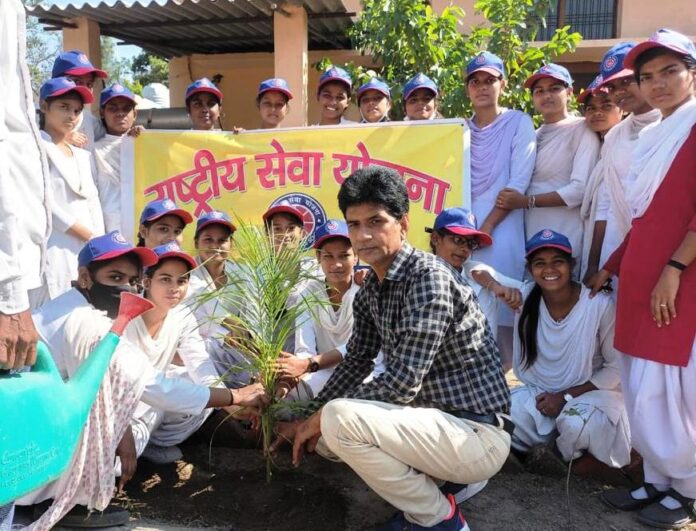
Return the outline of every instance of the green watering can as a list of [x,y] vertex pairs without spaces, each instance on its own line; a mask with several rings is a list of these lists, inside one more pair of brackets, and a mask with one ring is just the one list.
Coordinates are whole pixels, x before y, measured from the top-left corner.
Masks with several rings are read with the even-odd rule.
[[84,425],[123,330],[130,321],[153,307],[152,303],[134,294],[122,293],[118,316],[110,331],[98,344],[68,382],[63,382],[50,353],[45,343],[39,342],[37,348],[37,362],[30,372],[0,375],[0,507],[56,479],[64,472],[71,460]]

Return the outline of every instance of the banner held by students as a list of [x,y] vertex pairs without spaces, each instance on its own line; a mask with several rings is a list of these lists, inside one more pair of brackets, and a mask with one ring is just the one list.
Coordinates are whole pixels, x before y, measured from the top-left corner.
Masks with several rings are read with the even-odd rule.
[[[211,210],[223,210],[253,223],[260,223],[262,213],[278,202],[287,201],[305,213],[305,229],[310,233],[329,218],[342,218],[337,202],[337,194],[341,184],[351,173],[364,166],[379,165],[394,169],[403,177],[411,200],[409,242],[427,250],[427,237],[423,229],[432,224],[437,214],[447,207],[462,206],[470,208],[469,147],[467,125],[462,119],[422,122],[274,130],[270,132],[252,131],[235,134],[229,132],[169,131],[146,131],[132,141],[125,142],[122,152],[122,218],[133,224],[127,232],[135,239],[139,214],[147,202],[168,197],[197,217]],[[192,234],[187,234],[186,246],[190,247]]]

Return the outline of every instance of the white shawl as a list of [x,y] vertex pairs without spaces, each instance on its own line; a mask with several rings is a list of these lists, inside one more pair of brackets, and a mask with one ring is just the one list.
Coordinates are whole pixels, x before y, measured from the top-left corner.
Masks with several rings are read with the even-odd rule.
[[676,155],[684,143],[696,121],[696,100],[692,99],[677,108],[672,115],[643,129],[633,152],[633,159],[630,172],[626,182],[626,198],[631,210],[632,219],[641,217],[646,211],[669,169]]

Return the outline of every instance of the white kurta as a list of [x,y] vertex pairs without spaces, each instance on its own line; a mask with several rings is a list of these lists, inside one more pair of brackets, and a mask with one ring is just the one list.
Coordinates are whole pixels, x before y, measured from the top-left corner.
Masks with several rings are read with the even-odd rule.
[[[524,385],[512,390],[511,416],[515,424],[512,446],[525,452],[534,445],[548,443],[558,433],[556,444],[565,460],[578,457],[584,449],[609,466],[622,467],[630,462],[630,431],[621,391],[619,371],[619,354],[613,347],[615,312],[614,304],[610,296],[601,293],[590,300],[590,291],[582,286],[579,300],[566,317],[558,323],[552,318],[542,298],[540,302],[537,339],[538,357],[530,368],[524,368],[521,343],[518,336],[519,316],[515,325],[513,360],[514,373]],[[598,389],[578,396],[566,404],[557,418],[545,416],[536,407],[536,396],[543,392],[561,392],[589,381]],[[527,283],[522,291],[526,298],[535,284]]]
[[633,149],[641,131],[647,126],[660,120],[661,116],[660,111],[656,109],[641,115],[631,114],[622,122],[612,129],[605,139],[605,151],[606,165],[605,182],[606,192],[604,196],[607,203],[607,225],[600,258],[600,267],[623,241],[630,227],[631,218],[630,209],[625,198],[625,181],[628,175],[631,163]]
[[[491,177],[490,186],[479,194],[472,193],[472,210],[479,226],[484,222],[493,208],[498,194],[504,188],[511,188],[524,194],[529,185],[534,167],[536,154],[536,139],[531,118],[524,113],[503,108],[503,113],[495,121],[484,128],[478,128],[472,120],[468,121],[472,139],[471,151],[472,163],[472,179]],[[503,275],[519,280],[523,278],[525,263],[524,245],[525,241],[523,210],[513,210],[495,229],[492,235],[494,242],[493,246],[477,250],[473,255],[476,260],[487,264]],[[493,132],[497,122],[511,114],[512,118],[507,125],[512,130],[493,135],[488,134],[489,130]],[[480,157],[482,171],[493,171],[496,175],[486,176],[474,175],[475,160]],[[512,313],[501,324],[505,326],[512,326]]]
[[[345,346],[352,333],[353,325],[353,318],[352,307],[354,298],[360,288],[357,284],[353,283],[343,297],[340,308],[336,309],[330,303],[325,282],[321,281],[310,281],[303,291],[303,296],[309,299],[316,298],[319,304],[312,312],[304,312],[296,319],[295,344],[295,356],[306,359],[337,348],[344,356]],[[302,380],[311,389],[313,396],[317,396],[330,377],[335,367],[331,367],[303,375]]]
[[472,289],[478,300],[480,307],[489,323],[493,336],[497,339],[499,307],[504,304],[491,292],[474,280],[472,275],[472,271],[484,271],[490,274],[496,281],[505,286],[520,289],[523,284],[522,282],[502,275],[486,264],[469,259],[464,264],[461,276]]
[[103,212],[106,233],[115,230],[125,234],[124,228],[121,222],[121,183],[120,160],[123,137],[114,135],[106,134],[103,138],[96,142],[93,152],[96,168],[96,183]]
[[[71,147],[73,157],[66,157],[50,140],[44,142],[49,159],[51,192],[51,205],[53,230],[48,241],[46,267],[42,292],[39,297],[44,301],[57,297],[71,288],[71,282],[77,278],[78,261],[77,257],[85,242],[69,233],[68,229],[79,222],[89,229],[94,237],[104,234],[103,216],[97,190],[92,175],[92,157],[90,153],[82,149]],[[38,307],[41,303],[32,301],[33,307]]]
[[42,275],[47,239],[51,229],[49,203],[49,172],[37,125],[29,72],[26,62],[26,19],[24,4],[16,0],[0,2],[0,108],[0,312],[10,315],[29,309],[27,291],[39,287],[42,283]]
[[580,209],[588,179],[598,159],[601,144],[596,134],[586,127],[584,118],[570,116],[556,123],[542,125],[537,131],[537,152],[534,173],[526,195],[535,195],[557,191],[567,206],[536,208],[525,210],[525,227],[527,240],[542,229],[550,229],[565,235],[570,241],[576,261],[575,276],[579,276],[584,228],[580,213]]
[[100,117],[95,116],[91,111],[89,105],[86,105],[81,115],[81,120],[78,124],[77,130],[86,136],[88,142],[84,149],[91,152],[94,150],[97,141],[103,138],[106,134],[106,130]]

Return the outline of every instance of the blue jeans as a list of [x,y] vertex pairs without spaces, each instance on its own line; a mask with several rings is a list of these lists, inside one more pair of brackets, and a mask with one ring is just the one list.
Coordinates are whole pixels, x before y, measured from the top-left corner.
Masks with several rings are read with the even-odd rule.
[[12,527],[13,516],[14,512],[14,506],[12,503],[4,506],[0,506],[0,531],[10,531]]

